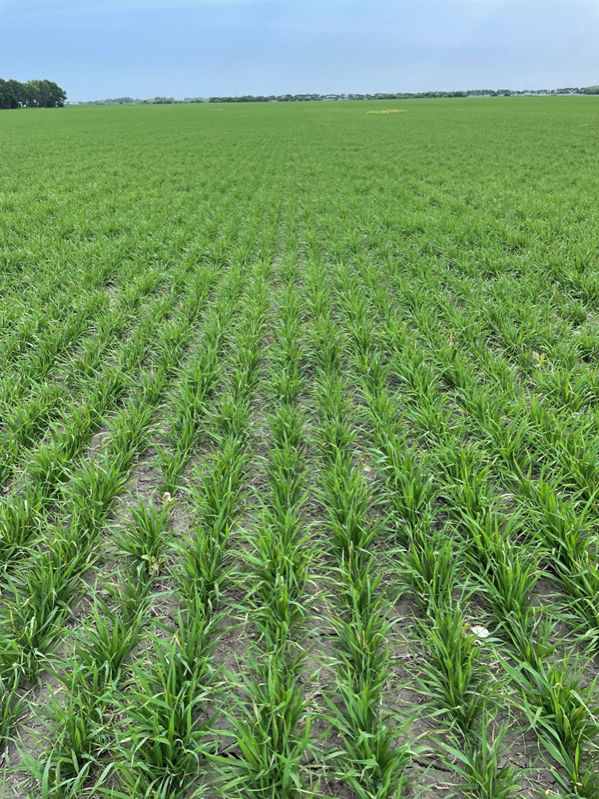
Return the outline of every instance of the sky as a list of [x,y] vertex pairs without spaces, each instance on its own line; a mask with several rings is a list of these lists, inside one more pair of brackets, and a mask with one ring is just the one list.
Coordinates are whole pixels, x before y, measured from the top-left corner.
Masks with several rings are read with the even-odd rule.
[[48,78],[63,86],[71,101],[127,96],[139,97],[170,96],[177,98],[216,95],[417,91],[480,88],[530,89],[599,84],[599,0],[0,0],[0,77],[21,80]]

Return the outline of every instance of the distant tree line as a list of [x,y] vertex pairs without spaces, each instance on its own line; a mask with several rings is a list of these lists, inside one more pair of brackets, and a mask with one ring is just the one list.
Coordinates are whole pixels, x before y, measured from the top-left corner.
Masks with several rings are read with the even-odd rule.
[[125,105],[148,104],[181,104],[209,102],[214,103],[282,102],[299,102],[333,100],[396,100],[436,98],[497,97],[522,96],[583,95],[599,95],[599,85],[585,87],[569,87],[554,89],[520,90],[496,89],[477,89],[461,91],[431,91],[415,93],[406,92],[366,94],[362,93],[325,94],[313,93],[273,95],[256,95],[197,97],[187,97],[183,99],[157,96],[153,98],[141,99],[126,96],[79,103],[81,105]]
[[13,79],[5,80],[0,77],[0,109],[11,109],[23,107],[39,107],[48,108],[64,106],[67,95],[65,91],[53,81],[35,79],[22,83]]
[[302,101],[342,100],[396,100],[438,98],[495,97],[524,96],[573,95],[599,94],[599,86],[571,87],[555,89],[523,90],[519,91],[504,89],[482,89],[451,91],[430,91],[414,93],[408,92],[364,94],[360,93],[340,94],[313,94],[253,95],[210,97],[208,102],[215,103],[279,102]]
[[165,97],[159,96],[152,98],[142,99],[125,96],[116,98],[108,98],[100,100],[79,102],[78,105],[128,105],[151,104],[170,104],[195,103],[208,102],[207,98],[195,97],[191,98],[177,99],[173,97]]
[[209,98],[210,103],[232,102],[236,103],[259,102],[298,102],[317,101],[331,99],[367,99],[368,95],[357,95],[349,94],[345,95],[331,94],[327,95],[312,93],[306,94],[262,95],[221,96],[214,96]]
[[92,105],[121,105],[144,104],[174,104],[184,102],[171,97],[164,97],[158,96],[153,98],[141,99],[124,96],[126,97],[112,98],[108,98],[103,100],[91,101],[79,104]]

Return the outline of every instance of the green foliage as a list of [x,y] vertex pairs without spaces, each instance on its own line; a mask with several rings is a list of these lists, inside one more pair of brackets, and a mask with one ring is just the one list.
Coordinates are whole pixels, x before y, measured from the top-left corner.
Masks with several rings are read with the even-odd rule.
[[43,797],[290,797],[337,795],[389,799],[429,792],[498,799],[518,796],[531,786],[597,799],[599,586],[598,554],[599,408],[596,245],[598,180],[593,98],[502,99],[398,104],[366,102],[66,109],[62,114],[7,114],[1,130],[0,482],[0,792]]
[[0,78],[0,109],[17,108],[25,106],[30,107],[50,108],[63,107],[67,96],[65,90],[52,81],[45,79],[41,80],[35,79],[22,83],[13,79],[5,80]]

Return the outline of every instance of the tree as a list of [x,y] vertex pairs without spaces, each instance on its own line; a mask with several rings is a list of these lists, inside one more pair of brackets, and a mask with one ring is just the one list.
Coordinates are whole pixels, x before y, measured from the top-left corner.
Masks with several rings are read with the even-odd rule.
[[24,104],[25,92],[22,84],[12,78],[6,82],[8,101],[7,108],[17,108]]
[[46,79],[34,79],[24,83],[11,79],[6,81],[0,78],[0,108],[38,107],[49,108],[65,106],[66,92],[54,82]]

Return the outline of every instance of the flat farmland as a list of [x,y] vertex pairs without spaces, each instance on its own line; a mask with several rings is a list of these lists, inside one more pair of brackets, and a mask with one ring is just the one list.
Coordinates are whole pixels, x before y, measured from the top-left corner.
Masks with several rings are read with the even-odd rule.
[[3,111],[0,119],[0,798],[210,799],[583,797],[599,799],[599,116],[599,100],[591,96],[420,101],[178,105]]

